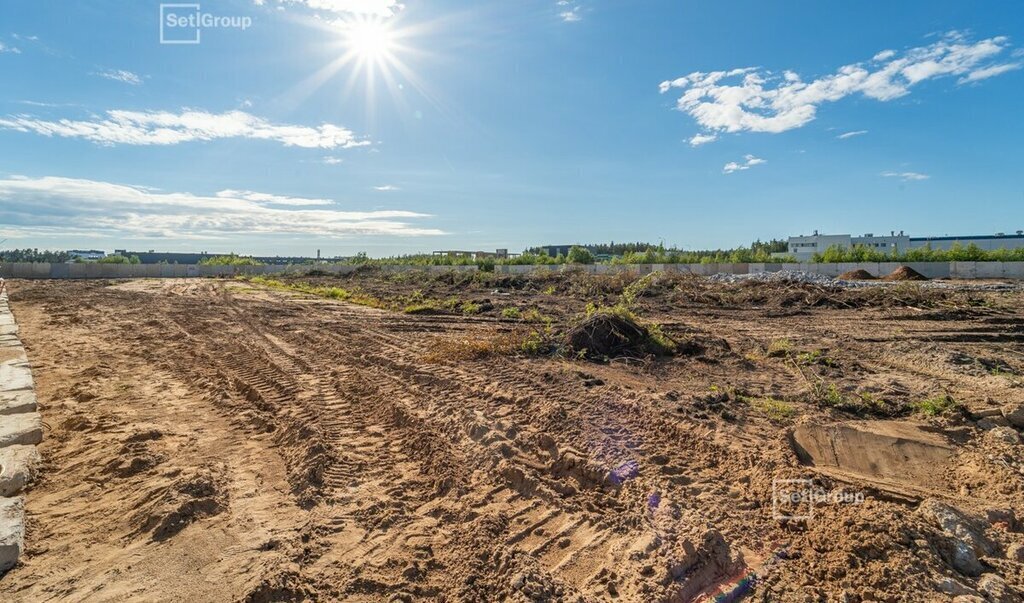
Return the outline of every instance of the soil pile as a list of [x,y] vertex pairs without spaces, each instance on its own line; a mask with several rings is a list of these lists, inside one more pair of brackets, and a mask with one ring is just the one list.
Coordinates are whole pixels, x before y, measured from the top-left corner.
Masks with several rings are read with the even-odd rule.
[[880,280],[889,281],[924,281],[929,280],[928,278],[911,268],[906,266],[902,266]]
[[842,280],[874,280],[877,278],[863,269],[858,269],[845,272],[839,275],[838,278]]
[[620,357],[641,357],[660,352],[657,345],[651,340],[651,335],[647,329],[628,317],[615,314],[597,313],[569,331],[566,338],[566,345],[569,350],[586,358],[597,360]]

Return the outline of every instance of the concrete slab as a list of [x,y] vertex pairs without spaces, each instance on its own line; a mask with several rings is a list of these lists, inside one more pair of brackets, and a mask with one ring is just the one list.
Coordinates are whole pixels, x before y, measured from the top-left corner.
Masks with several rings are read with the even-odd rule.
[[7,334],[3,335],[0,335],[0,348],[13,347],[20,347],[21,343],[20,339],[14,334]]
[[24,546],[24,534],[25,530],[24,513],[24,502],[22,496],[12,498],[0,498],[0,573],[4,573],[16,565]]
[[0,416],[33,412],[37,411],[37,399],[33,390],[20,390],[13,392],[0,392]]
[[943,476],[953,451],[952,446],[943,435],[927,425],[900,421],[851,421],[828,425],[804,424],[795,428],[791,435],[791,443],[802,464],[812,466],[826,475],[845,481],[870,483],[891,491],[912,496],[921,492],[935,492],[947,489]]
[[0,336],[7,335],[16,335],[18,332],[18,327],[17,323],[12,325],[0,325]]
[[0,496],[8,497],[19,493],[36,478],[40,461],[40,456],[35,446],[27,445],[18,445],[0,449]]
[[0,392],[4,392],[31,389],[33,388],[33,383],[30,365],[25,359],[15,359],[6,361],[0,362]]
[[0,448],[18,445],[32,445],[39,444],[42,439],[42,425],[41,418],[38,412],[25,413],[6,415],[0,420]]

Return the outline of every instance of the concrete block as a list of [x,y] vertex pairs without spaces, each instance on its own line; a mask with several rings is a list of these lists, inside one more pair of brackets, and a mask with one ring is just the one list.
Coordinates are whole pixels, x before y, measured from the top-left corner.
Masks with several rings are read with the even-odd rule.
[[0,392],[0,417],[7,415],[35,412],[37,409],[37,399],[33,390],[21,390],[10,392]]
[[0,392],[5,392],[21,390],[32,389],[33,383],[31,369],[26,359],[22,358],[0,362]]
[[0,348],[19,347],[21,346],[21,342],[15,334],[0,334]]
[[71,264],[65,263],[54,263],[50,265],[50,271],[49,278],[58,279],[66,279],[70,277],[70,268]]
[[24,502],[22,496],[12,498],[0,498],[0,573],[6,572],[15,566],[24,548],[24,534],[25,530],[24,513]]
[[35,446],[27,445],[16,445],[0,449],[0,496],[9,497],[19,493],[36,478],[40,461],[40,456]]
[[41,418],[38,412],[7,415],[0,419],[0,448],[18,445],[32,445],[39,444],[42,439],[42,425]]
[[949,278],[951,275],[948,262],[910,262],[905,265],[918,272],[926,277],[931,279],[944,278]]
[[12,324],[10,325],[0,325],[0,337],[13,336],[18,333],[18,324]]
[[1003,277],[1003,262],[976,262],[976,278],[985,279],[999,279]]
[[1003,262],[1004,278],[1011,279],[1024,279],[1024,262]]

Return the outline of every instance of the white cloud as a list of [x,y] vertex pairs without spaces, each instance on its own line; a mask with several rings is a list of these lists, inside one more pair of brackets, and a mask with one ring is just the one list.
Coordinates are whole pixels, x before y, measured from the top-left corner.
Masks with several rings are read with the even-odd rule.
[[13,176],[0,180],[0,221],[13,236],[60,235],[72,231],[88,231],[101,236],[146,238],[217,239],[239,235],[280,235],[341,237],[359,235],[423,236],[445,234],[442,230],[414,226],[409,220],[428,218],[427,214],[398,210],[368,211],[345,211],[323,208],[295,208],[290,205],[317,205],[328,200],[291,197],[247,191],[223,190],[212,196],[161,192],[155,189],[90,180],[55,177],[30,178]]
[[766,163],[766,160],[753,156],[755,155],[748,154],[744,156],[744,160],[742,163],[732,162],[727,163],[723,168],[723,174],[730,174],[738,171],[747,170],[754,166]]
[[717,139],[717,135],[713,134],[698,134],[689,139],[689,144],[694,147],[700,146],[700,145],[715,141]]
[[103,70],[94,74],[107,79],[135,85],[139,85],[142,83],[142,79],[137,75],[129,71],[123,70]]
[[4,53],[21,54],[21,50],[16,47],[9,46],[0,41],[0,53]]
[[206,141],[225,138],[242,138],[277,141],[287,146],[333,149],[370,145],[369,141],[358,140],[351,131],[343,127],[326,123],[316,127],[274,124],[243,111],[232,111],[218,114],[186,109],[180,113],[164,112],[108,111],[106,118],[95,117],[91,120],[69,120],[48,121],[25,115],[10,116],[0,119],[0,128],[51,136],[82,138],[104,145],[126,144],[131,145],[168,145],[194,141]]
[[836,138],[841,139],[846,139],[866,134],[869,132],[866,130],[859,130],[857,131],[852,131],[846,132],[837,136]]
[[925,174],[914,172],[890,172],[883,172],[880,176],[887,177],[898,178],[905,182],[908,181],[919,181],[928,179],[931,177]]
[[1021,62],[995,65],[973,71],[958,80],[959,84],[981,81],[1010,71],[1019,70],[1022,66]]
[[333,156],[324,156],[322,159],[322,163],[329,165],[337,165],[343,163],[344,160],[341,158]]
[[710,135],[723,132],[760,132],[777,133],[801,127],[814,120],[819,106],[856,94],[880,101],[888,101],[909,94],[911,87],[928,79],[956,75],[962,76],[960,82],[975,81],[1011,70],[1009,66],[991,64],[991,60],[1009,48],[1009,38],[999,36],[971,43],[963,33],[951,32],[935,43],[898,53],[889,49],[876,54],[872,62],[862,62],[843,66],[831,74],[805,83],[797,73],[786,71],[781,76],[754,68],[740,68],[727,71],[697,72],[672,80],[663,81],[658,87],[662,94],[676,88],[684,91],[677,103],[677,109],[690,115]]
[[282,196],[256,192],[228,189],[216,192],[216,196],[220,198],[237,199],[242,199],[261,204],[296,206],[334,205],[333,201],[326,199],[314,199]]
[[382,17],[390,17],[405,7],[396,0],[278,0],[280,4],[302,4],[311,9],[330,13],[368,15]]
[[384,185],[382,186],[373,186],[374,190],[384,192],[398,191],[401,188],[391,185]]
[[580,13],[580,6],[576,6],[567,11],[562,11],[559,15],[563,22],[577,22],[582,20],[582,17]]

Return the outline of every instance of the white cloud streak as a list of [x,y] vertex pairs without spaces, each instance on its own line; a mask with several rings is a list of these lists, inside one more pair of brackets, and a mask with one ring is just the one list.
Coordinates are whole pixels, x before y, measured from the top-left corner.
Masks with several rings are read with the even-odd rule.
[[846,132],[837,136],[836,138],[841,139],[846,139],[866,134],[869,132],[866,130],[858,130],[854,131]]
[[283,196],[244,190],[225,189],[216,193],[217,198],[232,199],[241,199],[255,202],[261,204],[292,206],[305,206],[334,205],[333,201],[326,199],[316,199],[292,197]]
[[380,186],[373,186],[374,190],[382,192],[386,192],[397,191],[401,189],[396,186],[390,185],[384,185]]
[[9,46],[0,41],[0,53],[21,54],[21,50],[16,47]]
[[999,63],[995,59],[1010,48],[1009,38],[1001,36],[973,42],[960,32],[950,32],[933,44],[899,52],[887,50],[877,53],[872,60],[843,66],[832,74],[806,82],[796,72],[784,71],[782,75],[752,67],[710,72],[695,72],[683,77],[662,82],[659,86],[661,94],[677,88],[684,91],[677,101],[677,109],[691,116],[705,130],[700,136],[749,131],[754,132],[778,133],[804,126],[815,119],[819,107],[825,103],[836,102],[856,93],[877,101],[889,101],[909,94],[912,87],[926,80],[948,76],[960,76],[959,83],[979,81],[1020,67],[1020,63]]
[[689,139],[689,144],[694,147],[709,143],[717,140],[717,135],[713,134],[705,135],[707,134],[698,134]]
[[280,5],[302,4],[313,10],[330,13],[345,14],[367,15],[381,17],[389,17],[393,16],[402,9],[403,5],[396,0],[278,0]]
[[108,79],[134,85],[138,85],[142,84],[142,79],[136,74],[132,72],[124,70],[115,70],[109,69],[94,73],[96,75]]
[[332,149],[369,145],[370,141],[358,140],[352,131],[340,126],[326,123],[316,127],[274,124],[264,119],[242,111],[233,111],[217,114],[199,110],[186,110],[179,113],[165,112],[146,112],[115,110],[108,111],[105,118],[95,117],[90,120],[61,119],[56,121],[43,120],[26,115],[17,115],[0,118],[0,128],[43,135],[85,139],[103,145],[170,145],[195,141],[206,141],[228,138],[241,138],[276,141],[286,146]]
[[162,192],[155,189],[90,180],[55,177],[32,178],[13,176],[0,180],[0,221],[11,236],[58,235],[71,231],[87,231],[100,236],[131,238],[222,239],[240,235],[275,235],[345,237],[358,235],[421,236],[446,234],[441,230],[413,225],[410,220],[431,217],[426,214],[400,210],[362,211],[345,211],[316,206],[334,205],[333,200],[309,199],[248,191],[225,189],[212,196]]
[[738,162],[728,162],[723,168],[723,174],[730,174],[739,171],[747,170],[754,166],[766,163],[767,161],[750,154],[744,155],[744,160],[742,163]]
[[883,172],[880,176],[892,178],[898,178],[904,182],[911,181],[922,181],[930,178],[930,176],[925,174],[914,172],[890,172]]
[[1016,70],[1021,69],[1022,63],[1008,63],[1004,64],[995,65],[973,71],[958,80],[958,83],[962,84],[980,81],[1005,73]]

